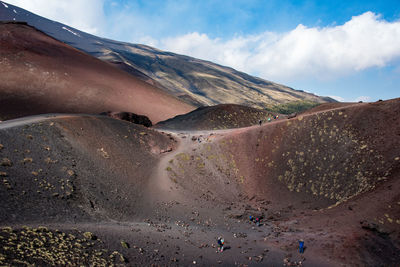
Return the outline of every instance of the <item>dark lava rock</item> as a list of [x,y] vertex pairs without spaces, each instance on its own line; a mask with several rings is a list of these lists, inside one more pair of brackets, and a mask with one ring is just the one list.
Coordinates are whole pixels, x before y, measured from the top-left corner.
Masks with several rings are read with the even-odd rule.
[[390,233],[381,228],[380,226],[374,223],[363,220],[364,221],[360,221],[361,226],[363,229],[371,231],[376,233],[381,236],[386,236],[390,234]]
[[142,125],[146,127],[151,127],[152,125],[152,123],[148,117],[143,115],[139,115],[129,112],[120,112],[106,111],[108,112],[103,112],[99,114],[111,117],[116,119],[128,121],[133,123]]

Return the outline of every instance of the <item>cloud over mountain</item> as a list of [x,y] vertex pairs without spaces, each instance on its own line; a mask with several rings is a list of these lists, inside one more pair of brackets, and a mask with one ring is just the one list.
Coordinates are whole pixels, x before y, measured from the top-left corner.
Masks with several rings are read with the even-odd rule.
[[268,77],[272,79],[286,79],[303,76],[313,76],[324,79],[342,76],[373,67],[382,67],[393,63],[400,58],[400,21],[390,22],[381,19],[380,15],[371,12],[367,12],[359,16],[355,16],[343,25],[310,28],[301,24],[291,31],[283,33],[265,32],[257,35],[241,36],[236,36],[229,40],[215,39],[209,38],[208,35],[195,32],[180,36],[160,40],[157,45],[163,49],[204,59],[217,62],[221,64],[230,66],[246,72],[255,73],[263,77]]
[[7,3],[14,4],[45,17],[58,21],[92,34],[110,39],[134,43],[146,44],[157,48],[208,60],[237,69],[246,73],[321,95],[333,95],[350,102],[361,96],[370,96],[371,101],[398,97],[398,91],[400,63],[400,34],[399,5],[373,1],[357,3],[328,4],[310,6],[301,1],[296,4],[272,0],[268,6],[262,1],[235,1],[229,4],[218,4],[214,1],[143,1],[95,0],[80,1],[76,0],[59,0],[50,2],[45,0],[8,0]]

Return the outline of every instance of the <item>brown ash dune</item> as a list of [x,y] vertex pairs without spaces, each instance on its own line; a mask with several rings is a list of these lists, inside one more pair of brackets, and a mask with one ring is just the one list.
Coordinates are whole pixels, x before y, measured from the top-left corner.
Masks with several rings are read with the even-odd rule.
[[[182,185],[193,194],[209,199],[226,198],[229,202],[241,195],[244,204],[251,199],[252,206],[239,206],[240,213],[236,209],[230,216],[247,216],[253,214],[261,214],[276,224],[279,234],[267,237],[266,242],[287,248],[291,254],[295,254],[296,240],[303,238],[307,239],[309,246],[309,255],[316,258],[323,257],[323,262],[335,265],[342,263],[350,265],[373,265],[384,262],[390,265],[399,261],[400,242],[400,156],[398,148],[400,144],[400,98],[388,101],[373,103],[349,105],[264,125],[224,132],[220,137],[217,132],[210,135],[202,135],[204,142],[196,149],[187,149],[176,156],[170,164],[169,170],[171,179]],[[379,251],[386,252],[380,256]]]
[[1,70],[0,77],[0,120],[9,119],[29,115],[48,113],[82,113],[97,114],[109,110],[116,110],[130,112],[147,116],[153,123],[170,118],[176,115],[192,111],[192,107],[169,95],[147,83],[128,74],[108,64],[81,52],[29,26],[16,23],[0,24],[0,66]]
[[264,124],[270,118],[272,121],[275,114],[264,110],[233,104],[221,104],[214,106],[201,107],[189,113],[177,116],[173,118],[158,123],[155,128],[170,130],[216,130],[236,128],[246,127],[259,124],[260,119]]

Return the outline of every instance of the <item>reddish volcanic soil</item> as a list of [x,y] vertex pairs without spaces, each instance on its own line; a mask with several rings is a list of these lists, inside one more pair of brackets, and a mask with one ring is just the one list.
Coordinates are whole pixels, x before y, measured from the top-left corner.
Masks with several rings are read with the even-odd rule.
[[[102,116],[60,115],[45,115],[0,122],[0,175],[3,181],[0,186],[1,264],[24,264],[28,263],[62,265],[116,264],[132,266],[154,265],[167,266],[186,266],[194,264],[204,266],[280,266],[284,265],[325,266],[396,266],[400,260],[400,130],[400,98],[388,101],[347,105],[256,126],[235,129],[194,131],[175,131],[157,130]],[[224,237],[227,249],[222,253],[216,253],[216,240],[219,235]],[[262,217],[261,226],[249,223],[249,215]],[[304,254],[298,254],[297,249],[299,239],[304,239],[306,248]]]
[[110,110],[125,111],[147,116],[154,123],[195,109],[147,83],[109,64],[81,52],[61,42],[56,40],[29,26],[21,24],[3,23],[0,27],[0,81],[0,120],[15,118],[28,115],[47,113],[85,113],[96,114]]

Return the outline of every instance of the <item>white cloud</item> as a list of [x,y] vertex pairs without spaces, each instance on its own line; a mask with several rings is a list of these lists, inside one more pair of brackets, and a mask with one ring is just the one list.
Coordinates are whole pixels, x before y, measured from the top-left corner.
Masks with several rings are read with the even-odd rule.
[[153,38],[150,36],[146,36],[139,38],[138,43],[143,44],[145,44],[149,46],[156,47],[160,44],[159,43],[158,40]]
[[329,79],[353,74],[368,68],[385,66],[400,58],[400,21],[390,22],[381,19],[379,15],[367,12],[359,16],[355,16],[349,21],[342,25],[319,28],[309,28],[300,24],[293,30],[282,34],[267,32],[261,34],[248,36],[236,36],[230,40],[214,39],[210,38],[205,34],[195,32],[172,38],[163,39],[158,42],[159,48],[208,60],[233,67],[240,70],[274,80],[287,80],[303,78]]
[[334,99],[340,102],[345,102],[345,98],[341,97],[342,96],[337,96],[329,95],[329,97]]
[[104,16],[103,8],[104,0],[52,0],[53,1],[45,0],[7,0],[7,2],[49,19],[57,21],[86,32],[93,34],[103,34],[102,28],[104,27],[103,23],[105,15]]
[[360,102],[358,101],[367,102],[371,101],[371,97],[367,96],[360,96],[356,98],[354,102]]
[[249,36],[244,37],[238,36],[230,40],[224,41],[218,38],[214,39],[210,39],[206,34],[201,34],[194,32],[181,36],[163,39],[159,42],[160,48],[178,53],[192,56],[216,62],[242,70],[246,69],[249,61],[255,54],[255,49],[262,44],[263,39],[267,39],[274,35],[270,33],[265,33],[261,35]]

